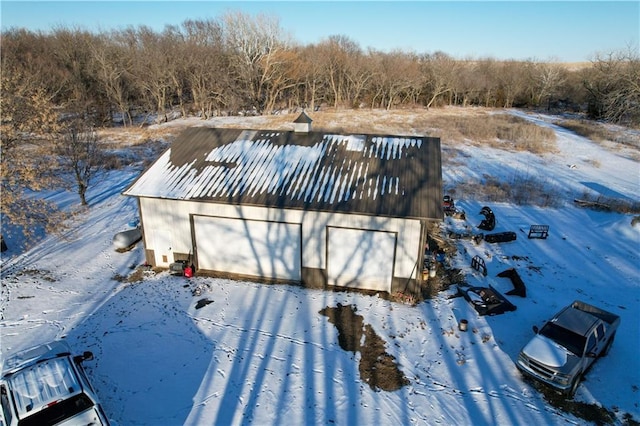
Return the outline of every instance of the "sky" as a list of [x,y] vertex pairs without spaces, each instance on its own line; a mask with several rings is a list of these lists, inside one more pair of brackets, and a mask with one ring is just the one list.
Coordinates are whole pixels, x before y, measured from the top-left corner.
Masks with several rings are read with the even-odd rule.
[[429,53],[440,51],[458,58],[485,58],[527,60],[547,60],[557,62],[580,62],[592,60],[596,54],[605,54],[625,50],[630,47],[637,51],[640,45],[640,1],[400,1],[234,1],[4,1],[0,2],[2,30],[14,27],[46,32],[61,26],[101,31],[146,25],[159,32],[167,25],[178,25],[188,19],[214,19],[229,11],[240,11],[253,15],[261,13],[277,17],[282,28],[297,42],[305,45],[319,42],[332,35],[345,35],[365,49],[372,48],[382,51],[400,49],[406,52]]

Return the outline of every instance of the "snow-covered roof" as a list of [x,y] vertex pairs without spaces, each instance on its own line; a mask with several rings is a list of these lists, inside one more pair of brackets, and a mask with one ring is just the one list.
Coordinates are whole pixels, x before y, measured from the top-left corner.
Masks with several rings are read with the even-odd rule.
[[399,136],[358,134],[300,133],[288,131],[265,131],[205,128],[191,128],[184,131],[166,152],[123,193],[130,196],[243,204],[270,207],[339,212],[351,212],[382,216],[442,219],[441,156],[439,139],[422,136]]

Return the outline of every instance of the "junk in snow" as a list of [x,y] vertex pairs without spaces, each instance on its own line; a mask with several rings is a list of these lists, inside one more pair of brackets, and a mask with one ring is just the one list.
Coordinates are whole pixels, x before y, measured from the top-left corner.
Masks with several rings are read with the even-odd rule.
[[541,239],[545,239],[548,237],[549,233],[549,226],[547,225],[531,225],[529,230],[528,237],[530,239],[534,238]]
[[456,219],[465,220],[466,216],[464,211],[457,208],[454,201],[453,197],[447,195],[443,196],[443,210],[446,216],[454,217],[452,218]]
[[503,232],[484,235],[484,240],[490,243],[499,243],[513,241],[517,239],[517,236],[515,232],[507,231],[508,232]]
[[474,269],[480,272],[485,276],[487,275],[487,270],[485,262],[480,256],[477,255],[472,258],[471,265]]
[[519,274],[513,267],[502,272],[496,276],[501,277],[509,278],[512,282],[514,288],[506,293],[508,295],[515,295],[523,297],[526,297],[526,287]]
[[481,214],[485,217],[478,226],[478,228],[489,231],[492,231],[495,227],[495,216],[491,209],[487,206],[484,206],[481,210],[479,214]]
[[481,316],[486,315],[495,315],[516,310],[516,306],[510,302],[500,293],[491,286],[487,287],[474,287],[464,284],[459,284],[457,287],[459,295],[462,295],[473,307]]

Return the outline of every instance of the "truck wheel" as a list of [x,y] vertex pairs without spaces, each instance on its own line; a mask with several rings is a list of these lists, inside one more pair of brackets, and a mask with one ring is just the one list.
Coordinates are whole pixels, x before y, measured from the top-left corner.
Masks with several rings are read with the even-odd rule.
[[571,383],[571,385],[567,393],[567,397],[572,400],[581,382],[581,375],[577,375]]
[[609,352],[612,345],[615,337],[615,332],[610,338],[602,352],[602,356],[606,356]]

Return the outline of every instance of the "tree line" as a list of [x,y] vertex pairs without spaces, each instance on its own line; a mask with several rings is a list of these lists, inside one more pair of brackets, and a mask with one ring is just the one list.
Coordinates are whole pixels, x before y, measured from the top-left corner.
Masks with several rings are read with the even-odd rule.
[[56,108],[91,118],[96,125],[109,126],[116,123],[128,126],[145,114],[164,117],[170,112],[204,117],[242,113],[269,114],[284,109],[305,107],[368,108],[436,107],[445,105],[560,109],[586,112],[590,118],[635,126],[640,125],[640,58],[633,48],[595,56],[593,62],[574,69],[564,65],[533,60],[455,59],[443,52],[419,53],[400,51],[385,52],[372,49],[364,50],[354,41],[343,35],[330,36],[316,44],[298,45],[281,28],[276,17],[229,12],[216,19],[188,20],[177,26],[167,25],[161,32],[142,26],[97,33],[85,30],[62,27],[46,33],[13,28],[2,32],[2,95],[7,103],[20,89],[42,93]]

